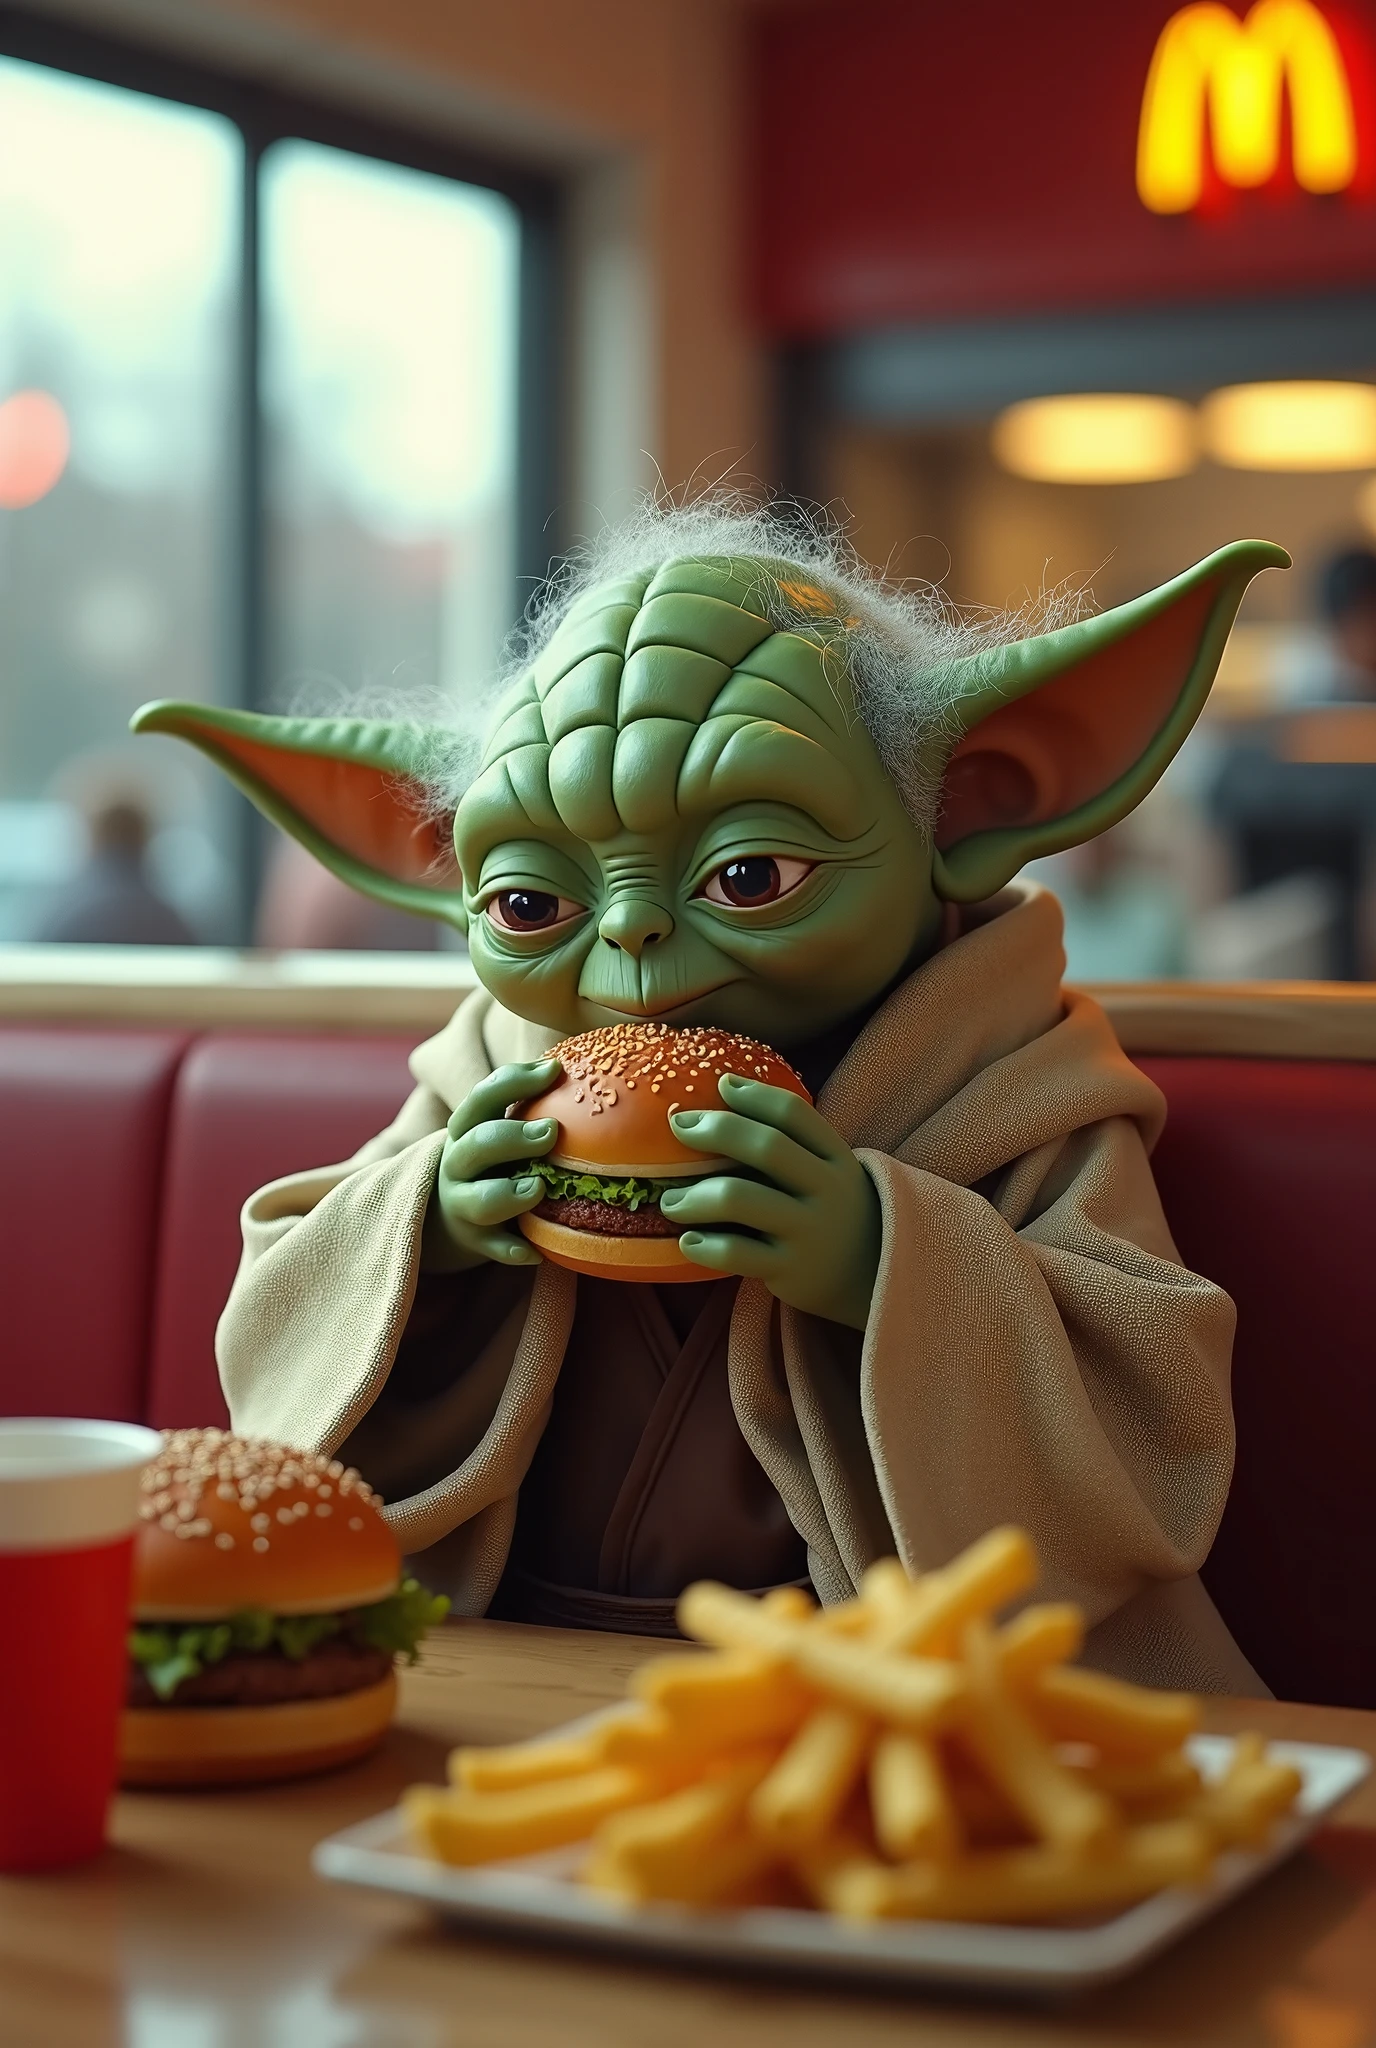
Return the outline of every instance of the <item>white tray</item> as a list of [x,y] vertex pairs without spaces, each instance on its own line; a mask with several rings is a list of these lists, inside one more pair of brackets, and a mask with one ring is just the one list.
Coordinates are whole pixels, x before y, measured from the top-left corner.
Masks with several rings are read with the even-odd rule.
[[[1170,1888],[1102,1923],[1069,1927],[1012,1927],[929,1921],[851,1923],[817,1912],[788,1909],[709,1910],[624,1904],[576,1882],[581,1846],[478,1867],[449,1867],[414,1852],[396,1808],[340,1832],[316,1846],[313,1867],[326,1878],[405,1894],[428,1903],[455,1920],[483,1929],[739,1970],[920,1986],[926,1984],[1046,1995],[1081,1990],[1125,1975],[1215,1912],[1287,1857],[1368,1774],[1372,1765],[1365,1753],[1344,1748],[1275,1741],[1270,1753],[1299,1767],[1305,1781],[1294,1811],[1278,1827],[1265,1851],[1225,1851],[1205,1889]],[[1198,1736],[1188,1750],[1206,1777],[1220,1776],[1233,1751],[1231,1737]]]

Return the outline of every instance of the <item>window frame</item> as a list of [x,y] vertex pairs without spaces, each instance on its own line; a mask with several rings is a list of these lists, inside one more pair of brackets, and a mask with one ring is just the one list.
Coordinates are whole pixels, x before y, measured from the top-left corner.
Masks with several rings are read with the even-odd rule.
[[[250,76],[0,3],[0,55],[212,112],[230,120],[242,134],[244,149],[240,207],[239,288],[233,395],[237,434],[232,490],[232,558],[228,566],[231,650],[225,673],[232,704],[268,709],[271,695],[265,670],[268,587],[262,372],[260,167],[267,149],[281,140],[303,140],[495,191],[513,203],[520,217],[516,387],[516,502],[513,618],[545,575],[560,546],[562,418],[560,365],[564,327],[565,188],[557,176],[473,150],[425,128],[414,130],[324,97],[287,92]],[[240,802],[235,862],[241,877],[245,940],[267,840],[248,806]]]

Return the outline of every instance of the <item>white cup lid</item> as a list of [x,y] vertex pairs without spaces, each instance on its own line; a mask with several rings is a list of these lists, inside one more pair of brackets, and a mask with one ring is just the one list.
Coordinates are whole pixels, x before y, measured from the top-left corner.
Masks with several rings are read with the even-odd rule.
[[92,1419],[0,1418],[0,1552],[90,1547],[126,1536],[137,1526],[141,1474],[163,1448],[159,1433],[138,1425]]

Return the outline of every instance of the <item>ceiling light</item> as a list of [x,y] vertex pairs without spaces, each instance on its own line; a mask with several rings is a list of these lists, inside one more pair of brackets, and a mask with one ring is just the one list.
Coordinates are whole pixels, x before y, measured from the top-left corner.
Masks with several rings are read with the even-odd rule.
[[1038,481],[1099,484],[1147,481],[1179,476],[1193,468],[1198,457],[1192,408],[1177,400],[1158,396],[1096,393],[1057,396],[1023,401],[1006,409],[993,424],[992,443],[997,460],[1013,474]]
[[1201,409],[1201,430],[1206,449],[1218,461],[1236,468],[1325,472],[1376,465],[1376,386],[1358,383],[1292,381],[1231,386],[1212,393]]

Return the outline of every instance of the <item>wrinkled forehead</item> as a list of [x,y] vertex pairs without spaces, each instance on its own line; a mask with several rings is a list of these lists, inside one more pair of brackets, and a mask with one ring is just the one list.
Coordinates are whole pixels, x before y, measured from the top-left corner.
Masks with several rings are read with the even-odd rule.
[[[790,566],[757,560],[690,560],[599,586],[579,600],[499,711],[480,775],[460,806],[459,837],[492,841],[528,830],[564,830],[595,844],[628,832],[650,832],[737,804],[765,801],[792,805],[809,813],[837,838],[855,837],[871,821],[864,788],[878,768],[868,737],[855,714],[844,650],[844,626],[831,599]],[[792,630],[775,630],[764,607],[771,580],[805,622]]]

